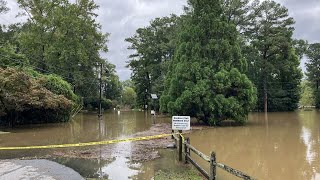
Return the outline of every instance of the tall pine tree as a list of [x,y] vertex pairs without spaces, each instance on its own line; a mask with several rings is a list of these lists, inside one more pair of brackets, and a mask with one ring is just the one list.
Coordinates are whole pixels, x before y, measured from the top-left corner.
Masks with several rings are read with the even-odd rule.
[[176,115],[190,115],[212,125],[217,124],[224,120],[231,119],[239,122],[244,123],[248,114],[255,102],[256,98],[256,90],[251,82],[244,73],[247,66],[246,61],[242,56],[238,41],[239,35],[235,25],[230,23],[224,13],[221,0],[189,0],[189,6],[186,10],[187,16],[180,31],[174,59],[169,66],[169,70],[166,77],[165,90],[160,100],[161,111]]
[[294,29],[292,26],[294,25],[294,19],[288,16],[288,9],[273,1],[267,0],[253,7],[252,23],[247,26],[245,34],[246,36],[246,42],[243,46],[245,58],[246,56],[249,63],[248,74],[249,78],[254,82],[258,90],[258,100],[257,109],[261,111],[292,111],[297,108],[300,97],[300,88],[299,88],[302,76],[299,59],[295,45],[297,44],[292,37]]
[[307,76],[312,88],[314,97],[315,97],[315,102],[316,108],[320,109],[320,43],[310,44],[306,54],[309,60],[306,64],[307,70]]

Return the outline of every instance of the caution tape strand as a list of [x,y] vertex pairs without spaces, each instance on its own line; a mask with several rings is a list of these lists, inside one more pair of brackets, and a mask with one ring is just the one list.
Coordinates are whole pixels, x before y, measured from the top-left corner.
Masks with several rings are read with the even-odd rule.
[[108,140],[96,142],[79,143],[71,144],[50,145],[32,146],[13,147],[0,147],[0,150],[18,150],[37,149],[44,149],[57,148],[76,147],[92,146],[97,145],[103,145],[119,143],[124,142],[140,141],[145,140],[157,139],[178,134],[184,139],[184,138],[182,135],[182,133],[175,133],[171,134],[165,134],[149,136],[141,137],[136,137],[123,139],[113,140]]

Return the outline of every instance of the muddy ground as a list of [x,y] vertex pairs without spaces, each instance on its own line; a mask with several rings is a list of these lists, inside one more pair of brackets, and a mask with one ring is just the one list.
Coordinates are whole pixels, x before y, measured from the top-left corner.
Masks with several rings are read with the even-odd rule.
[[[160,157],[158,150],[159,149],[167,148],[168,145],[175,142],[171,139],[171,135],[166,137],[162,138],[143,141],[125,142],[113,144],[103,145],[91,147],[69,150],[67,151],[62,149],[58,149],[54,151],[52,157],[58,157],[81,158],[86,158],[90,159],[101,158],[105,160],[111,160],[118,156],[127,158],[134,162],[141,162],[155,159]],[[130,137],[140,137],[156,135],[163,134],[171,134],[171,124],[165,123],[160,124],[156,124],[152,126],[149,130],[137,133]],[[128,136],[123,138],[129,138]]]

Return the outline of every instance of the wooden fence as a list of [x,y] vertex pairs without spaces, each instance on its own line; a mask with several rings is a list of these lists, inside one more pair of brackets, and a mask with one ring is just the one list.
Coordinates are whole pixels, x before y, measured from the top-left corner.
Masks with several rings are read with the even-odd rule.
[[[223,164],[216,161],[216,156],[215,152],[212,151],[210,157],[201,152],[195,148],[190,144],[190,139],[188,138],[187,137],[184,141],[182,135],[179,135],[179,137],[177,137],[173,135],[172,138],[175,139],[177,146],[179,154],[179,161],[182,161],[182,157],[184,153],[185,158],[184,156],[185,163],[190,163],[195,166],[198,171],[205,177],[210,180],[215,180],[216,178],[216,168],[218,167],[240,178],[247,180],[253,180],[255,179],[246,174],[240,171]],[[210,167],[209,173],[203,168],[194,160],[191,157],[190,151],[191,152],[192,150],[194,153],[205,161],[209,163]],[[184,145],[184,152],[182,152],[183,147]],[[178,132],[181,133],[181,131]]]

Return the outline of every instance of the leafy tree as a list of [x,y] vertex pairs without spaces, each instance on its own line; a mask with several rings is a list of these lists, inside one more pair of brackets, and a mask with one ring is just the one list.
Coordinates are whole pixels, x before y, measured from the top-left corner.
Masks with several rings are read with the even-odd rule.
[[105,62],[104,66],[104,70],[105,74],[103,74],[103,87],[104,96],[106,99],[113,100],[119,100],[122,92],[122,86],[118,75],[116,74],[115,65],[111,64],[112,63]]
[[313,94],[315,98],[315,102],[316,108],[320,109],[320,43],[313,43],[315,44],[310,44],[306,54],[309,60],[308,61],[306,64],[307,72],[306,74],[311,85],[313,92]]
[[39,71],[43,73],[54,73],[63,77],[74,86],[76,93],[82,96],[95,96],[98,91],[98,82],[96,77],[95,70],[99,64],[103,62],[99,54],[100,51],[107,51],[106,43],[108,34],[104,34],[100,32],[101,26],[96,22],[95,17],[97,16],[94,12],[98,7],[93,0],[80,0],[75,3],[71,3],[67,0],[57,0],[53,1],[49,0],[40,1],[32,0],[17,0],[20,6],[28,16],[28,20],[25,25],[26,29],[18,35],[19,50],[26,55],[32,65]]
[[124,87],[122,94],[122,102],[124,106],[129,106],[130,108],[134,108],[136,101],[136,97],[137,97],[136,93],[133,88],[129,87]]
[[306,80],[304,80],[303,82],[302,80],[301,87],[301,93],[300,106],[312,106],[316,103],[315,102],[314,96],[312,88],[310,84],[311,83]]
[[292,40],[294,19],[288,16],[288,9],[273,1],[267,0],[254,7],[253,15],[255,17],[245,31],[246,39],[244,44],[243,51],[249,63],[248,73],[247,73],[258,89],[258,100],[257,109],[267,111],[291,111],[297,108],[300,97],[300,91],[299,87],[302,75],[299,65],[300,64],[298,56],[295,45],[298,44]]
[[157,94],[161,94],[164,89],[164,78],[167,71],[167,66],[168,62],[172,59],[174,53],[175,47],[175,34],[178,17],[172,14],[170,17],[157,18],[150,22],[150,25],[144,28],[139,28],[134,36],[126,39],[127,42],[131,43],[131,45],[128,49],[134,50],[134,53],[129,56],[130,60],[128,66],[132,71],[131,77],[136,89],[137,95],[137,104],[141,106],[150,104],[150,94],[153,93]]
[[[112,64],[107,61],[103,61],[102,64],[102,77],[101,81],[102,85],[102,108],[105,109],[109,109],[113,107],[116,107],[119,103],[120,98],[122,89],[120,80],[115,70],[115,65]],[[96,108],[99,108],[99,95],[98,91],[93,91],[88,96],[84,97],[84,102],[85,108],[93,110]],[[100,76],[101,71],[100,73],[101,64],[100,66],[96,68],[96,70],[95,75]],[[99,85],[95,84],[95,80],[91,85],[93,85],[95,89],[96,88],[100,88]]]
[[23,54],[17,53],[15,51],[16,48],[12,45],[8,43],[5,43],[0,45],[0,67],[20,66],[24,66],[29,64],[28,60],[27,59]]
[[126,81],[121,82],[122,86],[122,88],[127,87],[133,88],[134,90],[134,84],[132,80],[128,79],[129,80],[124,80]]
[[221,1],[217,0],[189,0],[189,6],[186,13],[190,16],[185,18],[184,22],[178,35],[178,41],[173,61],[171,61],[169,71],[166,77],[165,90],[160,100],[161,111],[177,115],[190,115],[198,118],[211,125],[219,123],[224,120],[231,119],[244,124],[249,111],[255,103],[256,95],[256,90],[250,80],[243,73],[246,69],[246,61],[242,56],[238,41],[239,35],[235,25],[227,21]]

